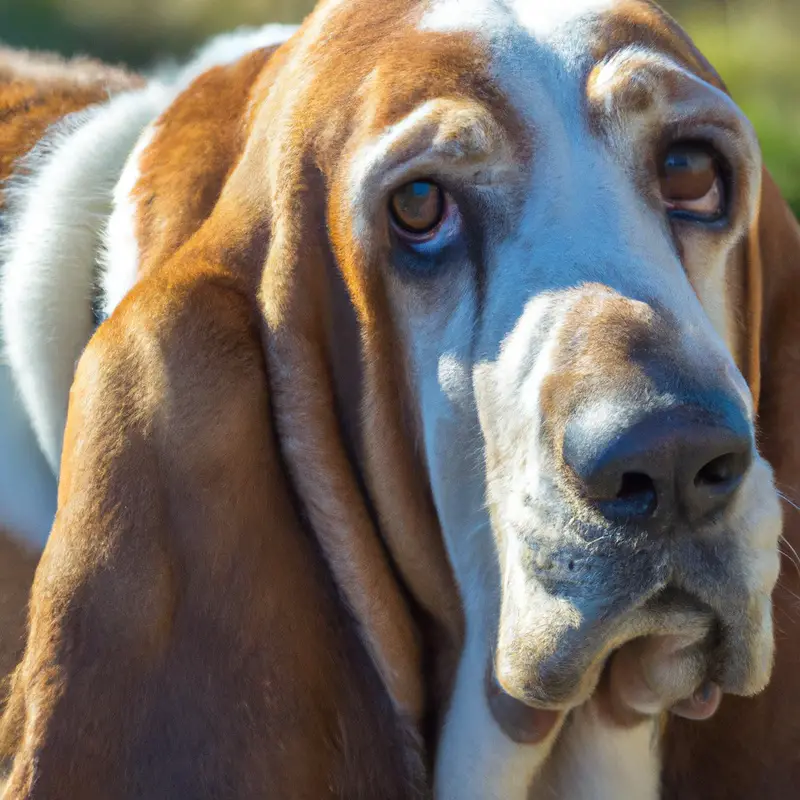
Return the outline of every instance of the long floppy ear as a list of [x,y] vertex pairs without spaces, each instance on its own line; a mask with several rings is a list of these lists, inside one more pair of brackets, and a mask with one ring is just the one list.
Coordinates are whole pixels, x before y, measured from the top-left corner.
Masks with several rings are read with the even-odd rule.
[[70,401],[57,518],[33,585],[30,638],[5,721],[5,739],[15,750],[6,798],[122,798],[145,797],[240,798],[409,797],[409,786],[422,779],[419,759],[408,760],[410,741],[340,599],[318,548],[299,518],[275,440],[256,303],[244,282],[192,251],[179,264],[141,281],[93,338],[79,365]]
[[[408,418],[412,413],[398,346],[393,347],[391,324],[381,296],[357,297],[331,252],[324,205],[309,200],[326,196],[318,176],[308,171],[293,182],[305,196],[302,203],[291,189],[293,181],[284,177],[284,209],[279,211],[261,288],[266,324],[266,349],[273,390],[272,405],[283,454],[302,505],[335,578],[399,713],[418,726],[428,710],[441,714],[462,642],[460,603],[436,517],[419,446]],[[358,308],[359,301],[371,308],[368,321]]]
[[[752,238],[749,266],[755,301],[762,300],[762,318],[758,326],[760,370],[763,401],[760,411],[760,424],[765,452],[778,473],[785,472],[796,483],[800,477],[799,464],[793,460],[784,466],[788,453],[783,438],[796,424],[795,401],[800,399],[800,353],[798,349],[800,326],[797,310],[800,305],[800,225],[781,195],[777,185],[768,172],[764,169],[757,235]],[[762,285],[758,290],[759,277]]]
[[[360,118],[346,87],[345,96],[325,94],[331,88],[312,71],[289,71],[270,86],[270,103],[287,94],[292,114],[271,114],[267,104],[254,124],[254,136],[228,186],[253,219],[272,219],[271,239],[260,285],[266,354],[271,380],[273,413],[281,447],[299,502],[399,714],[435,735],[453,681],[463,638],[461,603],[436,515],[423,451],[420,426],[400,340],[378,264],[360,262],[365,253],[352,238],[352,209],[339,202],[342,177],[359,137],[353,130]],[[267,186],[254,199],[252,175],[264,175]]]
[[[269,210],[258,206],[258,168],[239,171],[241,194],[227,185],[243,148],[249,147],[254,80],[268,86],[282,59],[258,50],[234,65],[205,72],[164,114],[139,165],[143,176],[131,198],[137,205],[142,278],[90,343],[80,363],[72,392],[63,456],[57,520],[34,581],[28,645],[0,727],[0,754],[13,762],[6,797],[179,797],[406,798],[424,794],[425,772],[415,717],[415,702],[398,702],[395,684],[421,683],[420,663],[395,672],[373,644],[396,625],[413,643],[417,628],[374,529],[350,462],[341,459],[327,365],[344,350],[302,316],[325,308],[324,296],[314,304],[298,301],[275,331],[267,330],[270,368],[264,356],[264,320],[255,295],[271,237]],[[298,440],[320,429],[334,435],[313,441],[315,455],[306,478],[281,419],[287,408],[306,409],[308,425]],[[281,342],[305,336],[308,350],[333,345],[326,359],[301,363],[308,386],[286,379],[297,362],[275,360]],[[291,285],[323,263],[310,251],[300,261],[278,245],[269,247],[269,262]],[[327,508],[342,510],[340,519],[318,514],[315,478],[336,494]],[[367,558],[356,563],[353,585],[342,584],[349,557],[363,544]],[[392,612],[376,618],[352,599],[357,594]],[[396,605],[382,604],[385,586]],[[408,660],[402,648],[391,656]]]
[[[275,121],[287,120],[283,107],[296,107],[302,81],[293,72],[280,88],[281,67],[291,60],[291,44],[275,53],[255,52],[235,64],[233,76],[220,69],[205,74],[191,96],[178,97],[142,162],[145,175],[136,190],[141,210],[142,272],[172,253],[193,229],[192,222],[210,212],[203,204],[216,197],[222,182],[234,208],[221,241],[243,226],[262,231],[272,220],[261,294],[265,323],[264,342],[269,368],[277,436],[303,513],[308,520],[341,592],[397,709],[416,725],[422,717],[427,689],[446,696],[460,642],[460,607],[414,440],[408,438],[400,400],[406,395],[397,384],[392,366],[398,361],[390,346],[376,355],[375,340],[359,322],[338,265],[333,262],[326,229],[325,186],[307,162],[305,141],[293,150],[293,137],[308,138],[309,121],[289,117],[287,130],[273,131]],[[228,121],[227,103],[243,103],[250,128],[239,165],[230,164],[229,150],[244,138]],[[171,166],[173,154],[196,148],[207,156],[176,170]],[[282,173],[274,177],[275,192],[259,182],[266,165],[281,165]],[[249,252],[248,265],[262,265],[263,255]],[[434,686],[427,687],[423,671],[434,674]],[[169,212],[176,205],[187,210],[176,217]],[[423,653],[434,653],[433,663],[423,662]],[[274,153],[283,148],[292,156]]]
[[764,769],[769,769],[769,797],[790,797],[796,790],[800,722],[795,710],[800,706],[800,635],[798,631],[797,599],[800,595],[800,571],[796,560],[800,547],[800,391],[800,227],[771,176],[764,169],[758,217],[748,241],[746,285],[746,316],[749,340],[748,381],[758,401],[758,438],[761,452],[773,467],[777,486],[785,497],[782,568],[773,598],[776,659],[771,682],[765,692],[755,698],[726,697],[717,716],[701,725],[671,719],[666,747],[666,784],[672,797],[714,799],[764,796]]

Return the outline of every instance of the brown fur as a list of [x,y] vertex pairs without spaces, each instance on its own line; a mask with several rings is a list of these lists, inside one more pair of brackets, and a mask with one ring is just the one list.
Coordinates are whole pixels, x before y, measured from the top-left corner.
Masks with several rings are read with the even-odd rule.
[[297,516],[276,448],[255,309],[239,282],[218,266],[194,259],[179,269],[142,282],[94,338],[78,369],[66,435],[58,517],[34,583],[31,635],[19,682],[28,708],[39,706],[46,716],[27,720],[9,784],[10,797],[292,797],[412,797],[423,779],[413,740],[393,713],[311,539]]
[[234,64],[212,68],[197,78],[189,90],[178,97],[156,124],[156,135],[140,157],[141,178],[132,194],[139,211],[136,234],[140,245],[140,270],[143,275],[164,262],[194,233],[208,216],[216,203],[222,188],[246,142],[250,123],[248,105],[253,84],[277,48],[255,50]]
[[[161,240],[158,226],[139,225],[141,248],[161,254],[84,353],[73,388],[59,491],[59,515],[33,586],[32,633],[6,719],[6,736],[17,744],[10,794],[59,792],[85,797],[173,792],[188,796],[417,797],[427,784],[419,738],[429,703],[420,644],[432,654],[433,692],[446,693],[460,639],[460,609],[414,447],[404,435],[403,416],[345,442],[335,415],[329,358],[337,346],[328,339],[330,259],[318,235],[322,208],[272,209],[259,177],[276,161],[257,158],[273,132],[254,126],[244,160],[238,157],[244,139],[215,124],[201,130],[211,97],[234,132],[247,128],[248,65],[244,64],[202,78],[167,112],[145,157],[170,169],[145,199],[158,202],[169,233]],[[175,144],[173,123],[182,118],[206,140],[212,168],[198,174],[195,150]],[[268,225],[278,212],[303,235],[303,254],[269,244]],[[360,450],[371,437],[392,437],[393,458],[380,477]],[[268,381],[257,326],[256,288],[266,258],[263,293]],[[290,100],[277,89],[258,111],[269,121]],[[372,389],[374,403],[398,409],[392,383]],[[284,198],[299,190],[313,174],[281,175]],[[34,705],[44,710],[41,724],[26,713]],[[329,570],[347,604],[342,604],[327,574]],[[268,65],[261,74],[262,86],[273,77]],[[375,353],[350,354],[368,363]],[[75,712],[83,717],[76,737]],[[367,499],[364,483],[377,494]]]
[[795,507],[800,487],[800,432],[797,420],[800,403],[800,362],[797,357],[800,327],[800,229],[772,179],[765,173],[757,243],[751,250],[750,268],[760,274],[764,283],[763,324],[760,349],[762,390],[758,428],[762,451],[775,470],[778,488],[785,493],[783,563],[778,586],[774,594],[776,642],[776,662],[771,684],[763,694],[749,699],[726,697],[716,717],[700,726],[680,720],[671,721],[666,744],[666,797],[684,800],[729,800],[733,798],[763,798],[767,800],[782,800],[795,795],[800,778],[800,721],[797,710],[800,706],[800,639],[796,632],[800,578],[793,554],[800,546],[800,517]]
[[[16,161],[30,150],[41,138],[48,127],[70,113],[81,110],[90,105],[107,100],[109,94],[141,85],[141,79],[130,73],[86,59],[65,61],[56,56],[28,54],[0,47],[0,184],[9,177]],[[0,193],[0,210],[3,205],[2,191]]]
[[18,662],[24,645],[25,623],[27,599],[35,568],[38,559],[20,547],[6,534],[0,531],[0,635],[0,680],[11,672]]
[[[34,583],[29,641],[0,734],[13,765],[8,797],[185,797],[408,798],[425,796],[435,731],[446,700],[462,635],[459,601],[436,522],[419,447],[418,423],[408,407],[408,371],[394,357],[397,336],[382,277],[360,258],[342,210],[342,154],[423,100],[444,94],[480,101],[501,116],[521,148],[527,147],[504,100],[487,80],[485,55],[471,38],[411,31],[397,21],[417,11],[411,0],[389,0],[376,6],[355,1],[323,23],[313,15],[304,31],[321,24],[323,33],[307,49],[302,35],[273,54],[261,51],[203,76],[167,111],[142,159],[143,178],[136,190],[143,278],[92,340],[80,363],[72,393],[59,492],[59,515]],[[717,722],[674,732],[668,745],[667,778],[673,797],[690,797],[688,786],[725,786],[717,796],[787,796],[799,749],[794,718],[797,648],[781,639],[775,683],[759,700],[727,701]],[[761,219],[766,274],[762,441],[784,484],[800,473],[787,439],[800,390],[791,369],[796,300],[788,259],[797,234],[769,183]],[[23,82],[0,93],[12,124],[0,133],[0,152],[25,153],[53,119],[98,99],[101,88],[57,90]],[[636,41],[658,23],[667,47],[706,70],[663,18],[621,21],[608,36]],[[779,626],[790,630],[793,580],[789,569],[777,597]],[[771,784],[758,784],[764,759],[774,759]],[[392,74],[392,92],[367,77]]]

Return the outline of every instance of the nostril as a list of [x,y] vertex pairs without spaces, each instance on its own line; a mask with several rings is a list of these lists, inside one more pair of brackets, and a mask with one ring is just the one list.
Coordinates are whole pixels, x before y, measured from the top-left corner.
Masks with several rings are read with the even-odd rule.
[[[696,519],[705,515],[718,513],[724,509],[743,479],[751,462],[753,452],[749,449],[745,451],[731,452],[712,458],[694,474],[693,484],[688,484],[683,494],[686,509],[692,518]],[[690,473],[686,477],[691,480]]]
[[617,494],[617,498],[628,510],[630,516],[652,515],[655,511],[657,506],[657,490],[653,480],[648,474],[637,472],[627,472],[622,475],[620,488]]
[[616,497],[623,499],[634,499],[648,493],[655,494],[655,487],[652,479],[644,473],[630,472],[623,474],[620,489]]
[[741,453],[729,453],[713,459],[700,469],[694,479],[695,487],[699,489],[703,488],[722,491],[730,491],[736,487],[746,471],[749,464],[749,455]]
[[602,500],[595,500],[595,504],[606,517],[622,522],[629,520],[646,518],[651,516],[655,513],[658,503],[658,496],[656,486],[653,479],[645,473],[635,472],[626,472],[621,475],[618,489],[615,495]]

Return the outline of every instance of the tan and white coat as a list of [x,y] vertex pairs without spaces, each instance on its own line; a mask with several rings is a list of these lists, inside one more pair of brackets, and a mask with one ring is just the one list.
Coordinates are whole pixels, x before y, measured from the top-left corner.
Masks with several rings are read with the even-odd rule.
[[[754,134],[711,68],[673,22],[648,2],[577,0],[567,3],[327,0],[283,46],[287,31],[266,30],[217,41],[186,72],[147,79],[64,64],[47,69],[5,54],[1,101],[17,120],[44,108],[38,128],[0,130],[11,145],[1,178],[15,172],[4,211],[2,333],[14,383],[0,388],[16,444],[0,464],[19,484],[0,507],[24,576],[46,536],[58,478],[58,512],[33,585],[27,648],[12,681],[0,732],[10,771],[4,798],[103,797],[482,798],[785,797],[795,777],[800,730],[791,712],[800,696],[791,614],[797,578],[784,564],[774,598],[778,645],[774,671],[771,594],[779,573],[780,513],[775,485],[791,487],[800,474],[791,442],[800,381],[795,364],[798,228],[761,164]],[[648,540],[643,568],[631,569],[632,543],[611,541],[571,492],[557,452],[571,413],[590,397],[640,380],[640,342],[683,375],[736,399],[762,447],[724,520],[685,536],[674,550]],[[709,137],[724,150],[737,174],[728,225],[711,233],[666,222],[649,172],[657,136],[672,129]],[[384,204],[391,189],[421,176],[438,178],[457,194],[465,239],[431,276],[394,246]],[[528,743],[499,724],[487,671],[551,721]],[[659,714],[695,691],[712,663],[726,697],[718,713],[702,726]],[[593,585],[612,608],[622,595],[640,598],[621,617],[595,616],[576,587]],[[652,690],[634,721],[620,719],[613,704],[643,675]],[[676,582],[703,606],[663,610],[647,604]],[[676,661],[636,643],[666,636],[686,639]],[[714,617],[726,632],[708,661],[698,650]],[[94,332],[90,302],[97,282],[107,320]],[[713,579],[699,567],[710,551],[721,555]],[[799,533],[790,517],[783,534],[791,548]]]

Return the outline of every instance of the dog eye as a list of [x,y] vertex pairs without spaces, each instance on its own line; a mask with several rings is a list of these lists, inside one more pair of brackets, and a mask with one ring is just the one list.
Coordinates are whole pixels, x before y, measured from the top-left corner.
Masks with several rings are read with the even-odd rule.
[[428,238],[435,232],[445,217],[445,195],[442,189],[433,182],[422,180],[406,184],[395,191],[390,197],[390,207],[392,220],[399,233],[413,240]]
[[667,153],[659,171],[661,194],[668,210],[706,221],[716,220],[723,214],[725,203],[725,189],[718,157],[708,146],[696,143],[679,143],[672,146]]

